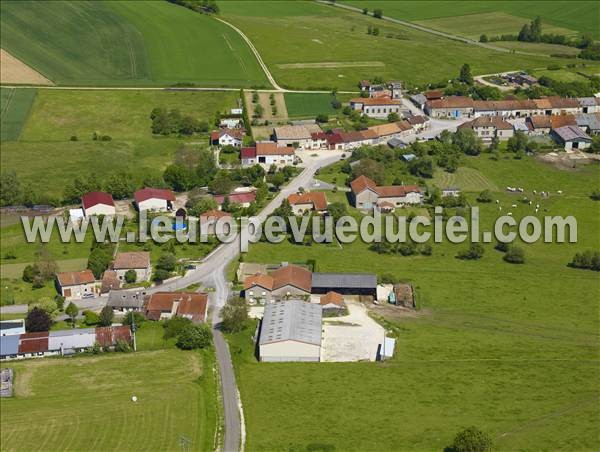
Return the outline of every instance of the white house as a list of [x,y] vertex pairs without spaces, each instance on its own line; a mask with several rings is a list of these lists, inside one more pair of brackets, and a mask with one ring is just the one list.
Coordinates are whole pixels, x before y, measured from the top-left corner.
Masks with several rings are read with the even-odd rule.
[[354,110],[362,111],[361,113],[373,118],[384,119],[391,113],[395,113],[400,114],[401,108],[401,101],[397,99],[392,99],[388,97],[372,97],[370,98],[356,98],[350,100],[350,107]]
[[82,196],[82,204],[84,213],[87,218],[93,215],[97,215],[116,216],[116,211],[115,204],[112,195],[108,193],[97,191],[90,192]]
[[122,281],[125,280],[125,275],[130,269],[136,272],[136,282],[145,281],[149,281],[151,276],[150,252],[119,252],[116,256],[112,266],[117,275],[118,279]]
[[139,211],[149,210],[150,211],[159,211],[164,212],[172,210],[175,199],[174,193],[170,190],[166,189],[145,188],[135,192],[134,198]]
[[258,163],[268,169],[271,165],[282,166],[292,165],[295,160],[295,152],[293,147],[281,146],[274,142],[257,142],[254,147],[246,147],[241,149],[240,155],[242,166],[250,166]]
[[96,292],[95,278],[91,270],[82,270],[84,271],[64,272],[56,274],[57,280],[57,288],[66,301],[73,300],[77,300],[88,297],[93,297]]
[[210,137],[211,145],[218,146],[228,146],[241,147],[243,139],[245,132],[243,129],[236,129],[224,128],[217,131],[212,131]]
[[320,304],[311,303],[299,300],[285,300],[277,302],[270,302],[265,305],[264,315],[262,320],[259,343],[259,350],[260,360],[264,362],[309,361],[318,362],[320,358],[322,331],[322,308]]

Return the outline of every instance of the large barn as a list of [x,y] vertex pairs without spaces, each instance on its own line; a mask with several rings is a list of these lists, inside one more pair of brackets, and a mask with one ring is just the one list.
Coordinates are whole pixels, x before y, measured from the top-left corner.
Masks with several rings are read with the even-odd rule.
[[266,362],[305,361],[320,361],[322,329],[322,308],[320,304],[314,304],[299,300],[289,300],[278,302],[272,302],[266,304],[260,332],[259,346],[260,360]]
[[377,278],[375,274],[355,273],[312,273],[312,294],[326,294],[331,291],[346,295],[367,295],[376,296],[377,284]]

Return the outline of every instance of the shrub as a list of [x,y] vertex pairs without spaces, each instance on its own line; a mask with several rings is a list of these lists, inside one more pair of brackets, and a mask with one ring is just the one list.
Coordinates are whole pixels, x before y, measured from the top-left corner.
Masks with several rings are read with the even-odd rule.
[[128,269],[124,276],[126,282],[130,284],[133,283],[135,283],[137,279],[137,274],[135,270],[131,269],[129,271]]
[[591,199],[596,201],[600,201],[600,189],[596,189],[591,192],[590,197]]
[[163,325],[164,330],[163,335],[163,339],[167,340],[171,338],[175,337],[187,326],[192,324],[190,319],[176,316],[169,319],[164,322]]
[[316,122],[321,123],[327,123],[329,120],[329,118],[327,114],[325,114],[321,113],[323,114],[318,114],[316,117]]
[[99,321],[101,326],[108,326],[112,325],[112,323],[114,315],[112,307],[108,306],[104,306],[101,311],[99,317]]
[[510,244],[506,242],[500,242],[500,241],[495,245],[495,249],[502,252],[506,252],[509,250],[510,246]]
[[96,325],[100,322],[100,319],[98,315],[94,312],[89,310],[85,310],[83,313],[84,317],[84,323],[89,326]]
[[212,335],[208,325],[197,325],[189,324],[181,330],[177,337],[176,346],[181,349],[188,350],[204,348],[210,345],[212,340]]
[[131,326],[135,321],[136,328],[140,328],[141,326],[146,320],[145,316],[141,313],[139,312],[129,311],[124,317],[122,323],[125,325]]
[[454,452],[485,452],[491,450],[492,442],[490,436],[475,427],[469,427],[459,432],[456,436],[450,448]]
[[245,328],[248,317],[248,309],[245,300],[239,297],[229,299],[221,310],[221,319],[222,317],[221,325],[223,330],[227,332],[237,332],[242,330]]
[[129,343],[123,340],[119,339],[116,343],[114,349],[118,352],[130,352],[131,350]]
[[600,251],[594,251],[588,250],[581,253],[576,253],[573,259],[569,265],[570,267],[582,269],[588,269],[596,271],[600,271]]
[[523,264],[525,261],[525,255],[523,249],[515,246],[511,246],[503,257],[504,261],[515,264]]
[[23,270],[22,278],[24,282],[33,283],[34,281],[35,277],[39,275],[39,271],[36,266],[32,265],[27,265]]
[[481,258],[484,254],[484,250],[483,246],[479,243],[472,243],[467,250],[460,251],[457,255],[457,258],[465,260],[477,260]]
[[493,199],[491,191],[486,189],[487,190],[483,190],[479,195],[478,194],[477,201],[483,203],[488,203],[492,202]]

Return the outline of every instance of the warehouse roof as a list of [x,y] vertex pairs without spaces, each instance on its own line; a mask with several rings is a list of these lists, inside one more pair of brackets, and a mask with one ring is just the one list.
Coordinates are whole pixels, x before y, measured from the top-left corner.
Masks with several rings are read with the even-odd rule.
[[564,142],[571,141],[587,142],[591,142],[591,138],[577,126],[563,126],[565,127],[560,127],[553,130],[556,135]]
[[295,341],[321,346],[322,320],[322,308],[320,304],[315,304],[299,300],[288,300],[286,301],[268,303],[265,307],[260,336],[260,345],[262,345],[284,341]]
[[332,289],[339,288],[376,288],[377,284],[377,278],[375,274],[359,273],[312,273],[312,288],[328,288]]
[[14,355],[18,354],[20,338],[20,335],[8,335],[6,336],[0,336],[0,356]]

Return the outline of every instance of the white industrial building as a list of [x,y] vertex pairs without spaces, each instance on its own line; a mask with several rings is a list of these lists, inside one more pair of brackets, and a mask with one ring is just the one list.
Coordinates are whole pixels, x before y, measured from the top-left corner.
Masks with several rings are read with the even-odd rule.
[[260,360],[264,362],[310,361],[320,362],[322,331],[322,309],[321,305],[298,300],[285,300],[287,301],[271,302],[266,304],[260,332],[259,347]]

